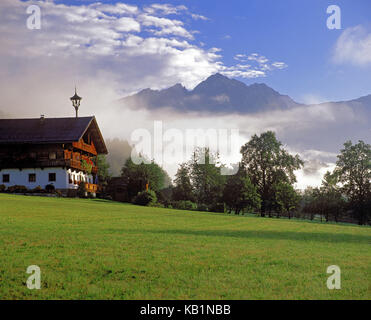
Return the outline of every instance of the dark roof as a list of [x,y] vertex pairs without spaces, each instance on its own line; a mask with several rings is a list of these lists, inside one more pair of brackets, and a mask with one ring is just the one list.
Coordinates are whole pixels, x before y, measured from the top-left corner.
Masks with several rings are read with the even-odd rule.
[[107,154],[107,149],[103,138],[99,129],[98,125],[94,116],[90,117],[68,118],[49,118],[15,119],[0,119],[0,144],[28,143],[30,144],[53,143],[67,143],[76,142],[80,140],[88,129],[91,131],[94,144],[99,154]]

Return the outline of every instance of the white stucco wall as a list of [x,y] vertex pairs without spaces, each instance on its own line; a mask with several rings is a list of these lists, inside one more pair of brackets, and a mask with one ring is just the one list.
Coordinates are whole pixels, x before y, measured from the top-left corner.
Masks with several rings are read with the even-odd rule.
[[[0,184],[3,184],[7,187],[18,185],[22,185],[28,188],[28,189],[32,189],[38,186],[45,188],[45,186],[49,184],[53,184],[56,189],[76,189],[79,187],[77,185],[69,183],[69,174],[71,174],[73,181],[75,175],[75,180],[79,181],[83,181],[93,183],[93,179],[92,175],[86,174],[82,172],[77,172],[70,169],[66,169],[58,167],[53,167],[51,168],[47,168],[41,169],[37,168],[15,169],[4,169],[0,170]],[[56,181],[53,182],[49,181],[49,173],[56,173]],[[36,182],[29,182],[29,174],[36,174]],[[9,174],[11,180],[7,183],[3,181],[3,174]]]

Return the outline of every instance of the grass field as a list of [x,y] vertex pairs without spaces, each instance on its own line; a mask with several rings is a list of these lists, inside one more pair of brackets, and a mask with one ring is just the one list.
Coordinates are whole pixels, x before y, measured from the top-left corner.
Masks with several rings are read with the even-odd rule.
[[[323,224],[294,220],[231,216],[224,214],[196,212],[134,206],[127,204],[96,200],[31,197],[0,194],[0,299],[371,299],[371,228],[348,225]],[[27,266],[36,264],[41,268],[42,289],[30,290],[26,288]],[[338,265],[341,269],[341,290],[329,290],[326,285],[327,275],[326,270],[329,265]]]

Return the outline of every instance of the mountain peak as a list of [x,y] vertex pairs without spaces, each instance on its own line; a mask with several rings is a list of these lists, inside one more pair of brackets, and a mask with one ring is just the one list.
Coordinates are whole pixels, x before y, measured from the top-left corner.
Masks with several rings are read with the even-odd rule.
[[243,83],[234,79],[231,79],[224,75],[220,73],[216,73],[211,75],[199,84],[199,85],[203,83],[211,83],[218,82],[226,84],[227,83],[231,83],[236,82]]
[[206,79],[206,81],[208,80],[221,79],[225,79],[232,80],[230,79],[226,76],[225,76],[220,73],[216,73],[211,75]]
[[229,112],[248,113],[269,110],[284,109],[299,105],[289,97],[282,95],[263,83],[255,83],[249,86],[242,82],[235,79],[231,79],[220,73],[215,73],[200,83],[192,90],[188,91],[185,87],[178,83],[167,89],[157,91],[145,90],[138,94],[122,99],[126,104],[133,107],[144,106],[150,109],[169,107],[181,111],[200,111],[221,112],[225,113]]
[[178,83],[172,86],[167,89],[164,90],[186,90],[186,89],[182,84]]

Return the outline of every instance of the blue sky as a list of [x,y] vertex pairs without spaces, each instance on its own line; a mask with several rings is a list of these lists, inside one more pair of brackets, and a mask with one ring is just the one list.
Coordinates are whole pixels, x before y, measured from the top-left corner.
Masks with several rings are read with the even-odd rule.
[[[285,62],[288,67],[282,70],[275,70],[262,78],[240,79],[246,83],[264,82],[278,91],[289,95],[296,100],[303,101],[312,96],[321,100],[343,100],[355,98],[371,93],[371,65],[335,64],[332,60],[334,47],[341,33],[347,28],[354,27],[360,25],[370,30],[371,2],[367,0],[343,1],[304,0],[299,2],[294,0],[257,0],[211,1],[207,0],[197,1],[190,0],[178,1],[128,1],[124,3],[141,6],[150,5],[154,3],[167,3],[175,5],[184,5],[194,13],[206,16],[209,20],[196,20],[186,17],[182,20],[187,28],[198,31],[193,42],[198,44],[202,42],[204,47],[215,47],[221,49],[222,61],[227,65],[235,64],[234,55],[239,54],[249,54],[256,52],[270,59]],[[335,4],[341,8],[342,30],[329,30],[326,26],[327,15],[326,10],[328,6]],[[92,3],[96,1],[57,1],[55,2],[76,5]],[[99,1],[103,3],[115,3],[121,1]]]

